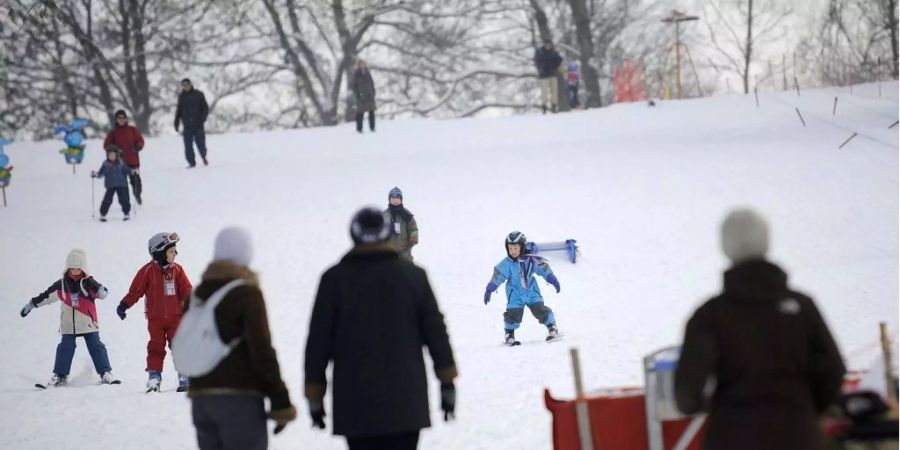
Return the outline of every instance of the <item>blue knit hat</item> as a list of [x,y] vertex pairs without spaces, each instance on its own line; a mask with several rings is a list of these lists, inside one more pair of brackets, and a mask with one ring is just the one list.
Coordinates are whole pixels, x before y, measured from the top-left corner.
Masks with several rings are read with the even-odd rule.
[[400,198],[402,201],[403,197],[402,191],[397,187],[395,187],[389,191],[389,199],[396,198]]

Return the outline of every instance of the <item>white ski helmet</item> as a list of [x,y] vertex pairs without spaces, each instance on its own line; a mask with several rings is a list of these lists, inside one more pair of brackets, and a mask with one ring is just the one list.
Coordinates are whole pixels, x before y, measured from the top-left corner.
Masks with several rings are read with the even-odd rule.
[[173,246],[179,241],[179,237],[177,233],[171,233],[161,232],[163,233],[158,233],[151,237],[148,242],[148,250],[151,256],[158,252],[167,250],[167,248]]

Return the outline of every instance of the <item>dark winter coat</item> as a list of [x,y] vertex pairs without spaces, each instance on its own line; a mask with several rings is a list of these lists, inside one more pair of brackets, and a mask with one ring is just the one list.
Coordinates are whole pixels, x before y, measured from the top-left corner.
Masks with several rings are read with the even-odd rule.
[[[232,280],[242,279],[248,282],[231,290],[217,307],[215,313],[216,324],[223,342],[230,342],[237,338],[243,339],[210,374],[190,379],[189,396],[193,397],[205,395],[235,395],[248,394],[269,397],[272,410],[289,408],[291,404],[288,391],[282,379],[276,352],[272,346],[265,302],[255,274],[245,267],[220,261],[211,263],[203,274],[201,283],[193,290],[196,296],[205,301],[216,291]],[[189,302],[185,302],[185,312],[189,307]]]
[[392,221],[392,232],[390,240],[400,252],[401,259],[409,261],[413,260],[411,253],[412,248],[418,244],[419,238],[418,226],[413,214],[402,205],[398,206],[389,205],[386,211],[390,216]]
[[547,78],[556,77],[560,66],[562,62],[562,59],[558,52],[552,47],[550,50],[540,47],[535,50],[534,62],[537,69],[539,78]]
[[104,185],[106,189],[125,187],[127,187],[128,174],[129,176],[133,170],[119,159],[113,162],[108,159],[102,163],[101,167],[97,172],[97,177],[104,178]]
[[144,140],[139,130],[135,127],[127,124],[121,125],[117,124],[115,128],[107,134],[104,143],[104,149],[110,149],[113,145],[122,151],[121,156],[124,162],[129,166],[137,169],[140,165],[140,158],[138,152],[142,150],[144,146]]
[[376,107],[375,97],[376,95],[374,83],[371,73],[368,69],[358,70],[355,72],[352,85],[358,112],[370,111],[374,111]]
[[[724,291],[700,307],[687,324],[682,352],[675,376],[675,394],[679,409],[690,415],[707,408],[709,413],[705,449],[752,450],[810,450],[820,448],[822,440],[817,416],[839,398],[845,367],[830,333],[812,299],[788,288],[786,275],[780,268],[766,261],[756,260],[740,263],[724,273]],[[716,380],[715,391],[708,405],[704,405],[703,390],[709,376]]]
[[203,128],[208,116],[209,108],[204,95],[201,91],[192,88],[188,91],[182,91],[179,95],[175,120],[176,127],[179,122],[183,123],[185,129],[198,129]]
[[438,378],[443,382],[451,382],[456,375],[455,363],[444,321],[424,270],[399,258],[391,244],[357,246],[337,264],[323,273],[312,313],[305,355],[306,396],[312,401],[322,400],[326,385],[326,366],[333,361],[333,434],[352,437],[411,432],[430,426],[427,378],[422,346],[428,348]]

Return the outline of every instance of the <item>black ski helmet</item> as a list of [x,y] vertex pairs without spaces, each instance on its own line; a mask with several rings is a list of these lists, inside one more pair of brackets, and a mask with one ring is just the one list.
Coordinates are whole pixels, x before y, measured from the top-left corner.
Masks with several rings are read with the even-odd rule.
[[508,256],[509,254],[507,245],[512,244],[518,244],[520,247],[520,256],[525,255],[527,239],[523,232],[517,231],[513,231],[506,236],[505,243],[505,248],[507,251]]

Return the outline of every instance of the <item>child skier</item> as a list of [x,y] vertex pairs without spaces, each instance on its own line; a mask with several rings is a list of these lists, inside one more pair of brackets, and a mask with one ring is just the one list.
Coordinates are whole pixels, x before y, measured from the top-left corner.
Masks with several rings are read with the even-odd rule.
[[484,298],[485,306],[489,303],[491,295],[500,285],[506,282],[507,305],[504,315],[505,329],[505,344],[509,346],[520,345],[514,335],[522,320],[525,306],[529,308],[536,319],[548,328],[547,342],[560,338],[554,315],[551,309],[545,305],[534,276],[536,274],[541,276],[559,292],[560,285],[545,259],[536,255],[526,254],[526,237],[522,232],[514,231],[507,236],[505,242],[507,257],[495,266],[493,275],[486,287]]
[[138,173],[138,169],[132,169],[128,166],[119,160],[120,152],[116,146],[111,146],[106,149],[107,158],[103,163],[98,171],[90,173],[92,177],[105,178],[104,184],[106,191],[100,207],[100,222],[107,222],[106,216],[112,203],[113,195],[117,195],[118,199],[123,211],[125,221],[129,220],[130,205],[130,201],[127,181],[127,177],[132,174]]
[[53,375],[47,385],[35,385],[41,388],[66,386],[76,346],[76,337],[83,337],[96,371],[100,377],[100,384],[120,384],[112,375],[106,347],[100,340],[98,318],[95,300],[105,298],[108,292],[106,288],[87,274],[87,260],[85,252],[79,249],[73,249],[66,258],[66,269],[61,279],[56,281],[45,291],[32,299],[21,309],[20,314],[24,319],[34,308],[47,305],[59,300],[61,304],[60,326],[61,342],[57,347]]
[[389,214],[392,222],[391,241],[397,248],[400,253],[401,259],[412,262],[413,258],[411,254],[411,250],[413,246],[417,245],[419,237],[417,224],[413,215],[403,204],[403,195],[401,190],[397,186],[389,192],[389,204],[388,208],[385,212]]
[[567,95],[569,104],[571,109],[575,109],[579,106],[578,95],[580,79],[578,71],[578,65],[575,63],[570,63],[567,68],[566,79]]
[[142,135],[138,129],[128,123],[128,116],[124,110],[118,110],[115,114],[116,123],[114,129],[109,132],[104,141],[104,149],[117,148],[122,151],[122,159],[125,164],[132,169],[132,173],[129,177],[132,187],[134,196],[138,205],[142,205],[142,181],[139,174],[140,160],[140,152],[144,146],[144,140]]
[[[148,373],[147,392],[154,391],[159,392],[163,365],[166,354],[166,342],[171,348],[171,343],[181,319],[185,301],[189,298],[192,287],[182,267],[174,261],[177,254],[176,245],[179,240],[177,233],[157,233],[148,241],[148,251],[153,259],[138,270],[128,291],[117,308],[117,313],[123,321],[126,317],[126,310],[132,306],[143,296],[145,300],[145,315],[147,319],[150,338],[147,347],[147,365],[146,369]],[[178,393],[187,390],[189,377],[178,375],[179,382]]]

